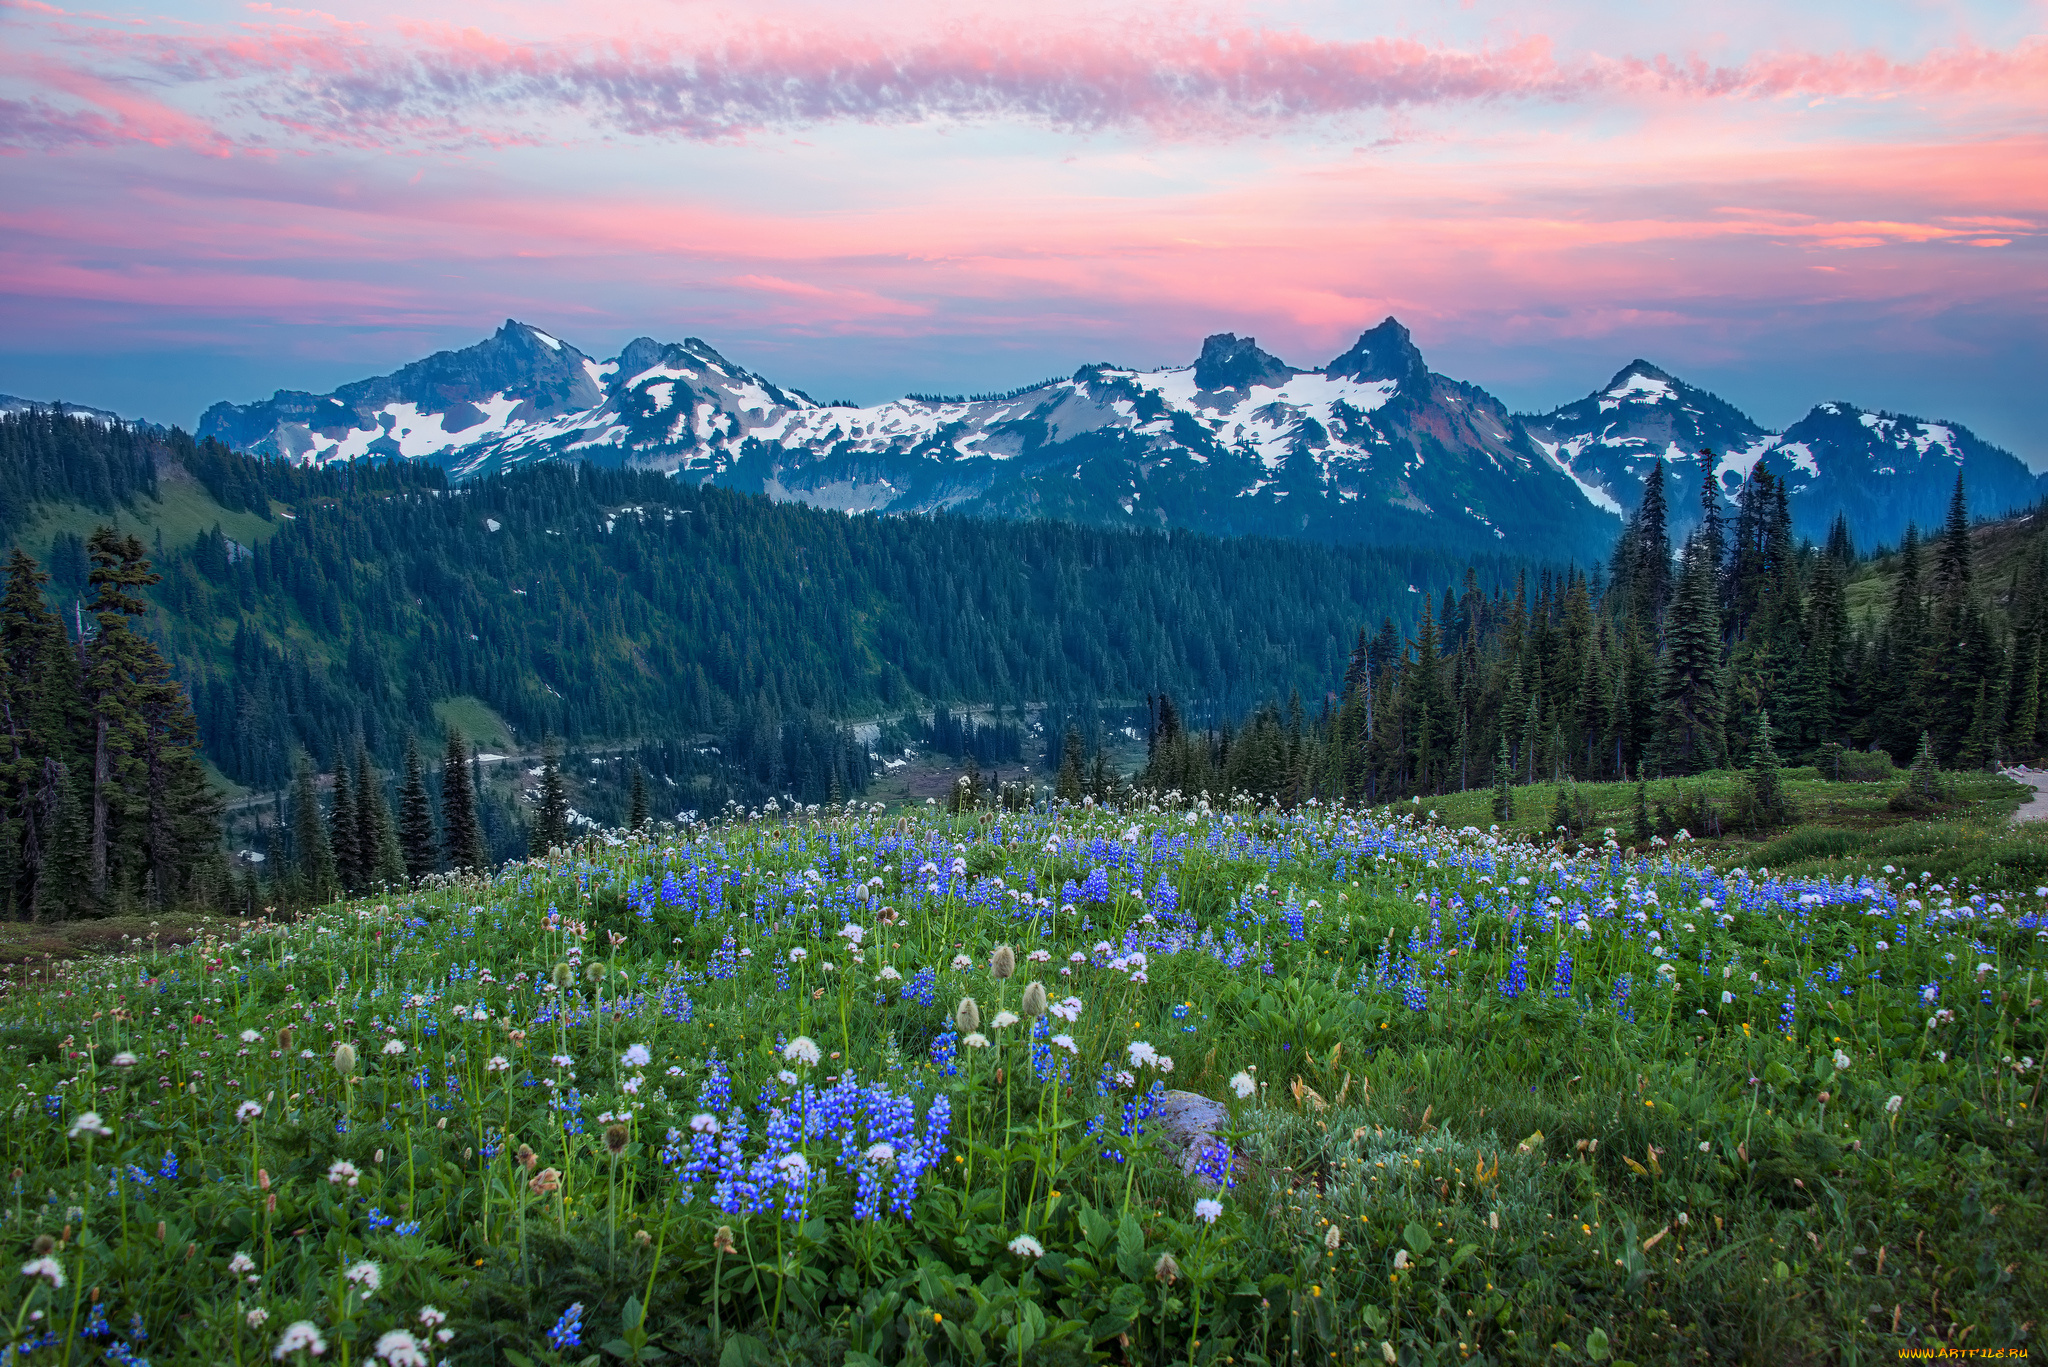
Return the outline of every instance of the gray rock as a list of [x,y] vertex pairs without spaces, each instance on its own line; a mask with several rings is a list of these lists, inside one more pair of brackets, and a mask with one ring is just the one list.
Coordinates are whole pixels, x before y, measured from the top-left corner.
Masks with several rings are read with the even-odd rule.
[[1177,1154],[1184,1173],[1198,1177],[1198,1166],[1204,1158],[1228,1156],[1228,1143],[1214,1133],[1229,1124],[1229,1111],[1223,1103],[1198,1094],[1177,1090],[1166,1091],[1159,1113],[1164,1137],[1169,1147]]

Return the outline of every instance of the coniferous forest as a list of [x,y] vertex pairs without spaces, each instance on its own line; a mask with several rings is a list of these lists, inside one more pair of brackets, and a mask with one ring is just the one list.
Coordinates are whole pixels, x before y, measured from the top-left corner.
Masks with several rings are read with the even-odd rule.
[[140,592],[158,582],[137,540],[103,528],[88,543],[90,599],[74,640],[44,600],[45,575],[18,548],[10,558],[0,613],[0,712],[6,748],[0,755],[0,895],[8,914],[47,920],[103,912],[121,904],[171,905],[215,900],[225,889],[218,825],[219,801],[196,755],[197,733],[185,691],[172,677],[161,653],[133,624],[149,609]]
[[[279,792],[277,822],[305,892],[364,889],[571,835],[557,743],[521,814],[488,797],[473,744],[436,713],[450,699],[476,699],[525,737],[629,746],[636,793],[691,777],[721,799],[827,801],[866,790],[870,758],[846,723],[880,716],[885,747],[911,740],[976,766],[1040,762],[1063,791],[1111,796],[1119,782],[1102,764],[1100,707],[1144,705],[1149,759],[1134,781],[1151,789],[1372,803],[1484,787],[1665,776],[1783,761],[1857,767],[1867,753],[1975,768],[2040,747],[2044,568],[2038,554],[1996,583],[1980,575],[1961,481],[1944,527],[1884,552],[1881,577],[1840,520],[1821,547],[1794,539],[1784,483],[1760,464],[1737,502],[1661,463],[1605,566],[1463,563],[1423,549],[1363,549],[943,517],[857,518],[641,473],[545,464],[451,489],[435,469],[381,461],[317,469],[249,458],[185,435],[33,410],[0,418],[0,518],[18,535],[39,505],[107,512],[180,485],[264,533],[209,531],[151,550],[112,529],[49,536],[43,565],[15,549],[6,598],[5,887],[18,917],[216,896],[222,882],[212,793],[196,754],[248,789]],[[1668,499],[1698,497],[1704,522],[1676,548],[1667,533]],[[1850,585],[1883,579],[1875,610],[1852,614]],[[1044,720],[1042,746],[1019,722],[1028,706]]]
[[[1335,696],[1313,717],[1297,701],[1262,707],[1236,730],[1190,731],[1170,697],[1153,700],[1146,784],[1158,788],[1252,792],[1287,802],[1310,798],[1371,802],[1503,785],[1681,775],[1783,761],[1862,771],[1858,751],[1964,769],[2039,754],[2043,740],[2042,653],[2048,618],[2048,542],[2036,537],[2029,559],[2000,583],[1979,578],[1964,485],[1958,480],[1944,527],[1924,542],[1913,529],[1887,561],[1891,587],[1878,612],[1852,622],[1847,585],[1860,564],[1851,529],[1838,518],[1824,546],[1794,541],[1783,481],[1760,463],[1731,521],[1712,492],[1710,459],[1700,469],[1703,522],[1674,553],[1666,530],[1667,470],[1658,462],[1641,509],[1619,536],[1602,590],[1598,571],[1540,569],[1518,577],[1510,593],[1484,591],[1473,576],[1429,602],[1411,635],[1384,620],[1376,633],[1360,632]],[[1739,813],[1747,826],[1769,826],[1773,812]]]

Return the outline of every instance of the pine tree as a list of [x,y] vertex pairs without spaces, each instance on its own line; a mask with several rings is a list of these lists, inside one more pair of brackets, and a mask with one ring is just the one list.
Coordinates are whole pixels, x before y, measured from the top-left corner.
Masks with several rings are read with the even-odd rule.
[[1671,550],[1667,526],[1664,462],[1658,459],[1646,480],[1643,499],[1638,509],[1633,583],[1636,611],[1643,621],[1653,624],[1661,619],[1669,599]]
[[486,872],[489,861],[478,810],[477,796],[472,786],[470,766],[463,738],[452,726],[447,734],[442,773],[442,832],[447,863],[451,869]]
[[1560,783],[1556,787],[1554,799],[1550,815],[1551,834],[1558,835],[1569,833],[1574,827],[1574,813],[1564,784]]
[[57,836],[58,786],[72,752],[78,724],[79,684],[77,657],[70,647],[61,621],[45,606],[41,588],[48,580],[31,558],[16,548],[11,555],[4,601],[0,601],[0,731],[0,834],[6,845],[4,861],[9,878],[0,901],[23,913],[58,904],[37,890]]
[[338,891],[333,854],[321,816],[316,787],[316,777],[309,757],[302,753],[296,759],[291,799],[295,869],[302,897],[309,902],[325,902],[334,898]]
[[415,739],[408,737],[405,758],[405,775],[400,794],[398,838],[407,877],[415,883],[435,871],[437,839],[431,803],[425,782],[424,767]]
[[49,839],[41,877],[36,880],[31,911],[37,922],[50,922],[69,918],[86,909],[91,858],[91,832],[89,808],[80,791],[81,787],[68,769],[58,765],[49,792]]
[[648,824],[649,814],[647,789],[643,770],[637,762],[633,765],[629,801],[628,828],[637,831],[641,830]]
[[360,822],[355,806],[355,787],[345,759],[337,752],[334,773],[333,796],[329,814],[329,841],[341,890],[351,894],[359,893],[366,886],[360,836]]
[[359,824],[359,842],[367,887],[395,889],[406,886],[407,872],[385,788],[371,761],[366,744],[358,739],[355,774],[357,786],[355,805]]
[[544,858],[550,851],[568,846],[570,839],[568,801],[560,767],[560,746],[550,735],[543,740],[543,770],[539,800],[530,836],[530,855]]
[[[1055,795],[1062,802],[1079,802],[1083,790],[1081,738],[1077,729],[1069,727],[1062,741],[1062,751],[1055,783]],[[1157,739],[1155,735],[1155,759],[1157,754]],[[1151,780],[1148,774],[1148,785]]]
[[117,829],[135,815],[133,762],[141,745],[143,726],[135,683],[148,670],[155,648],[129,628],[129,619],[147,613],[148,605],[135,592],[161,580],[146,561],[140,540],[103,525],[95,530],[87,545],[92,564],[87,580],[95,592],[90,605],[98,630],[82,647],[84,683],[91,725],[91,790],[90,895],[93,906],[106,911],[111,888]]
[[1722,721],[1720,640],[1712,594],[1712,572],[1697,540],[1689,542],[1675,600],[1666,622],[1666,657],[1660,738],[1667,767],[1684,774],[1712,767],[1722,750]]
[[1894,809],[1908,811],[1922,811],[1942,806],[1949,798],[1949,789],[1939,770],[1930,733],[1923,731],[1903,788],[1890,802]]
[[1779,761],[1773,742],[1768,709],[1759,712],[1749,767],[1745,777],[1752,814],[1758,828],[1769,828],[1783,823],[1789,812]]
[[1969,531],[1970,526],[1963,475],[1959,469],[1936,554],[1932,587],[1937,604],[1952,618],[1959,616],[1961,607],[1973,584],[1974,566]]
[[1503,730],[1495,761],[1495,784],[1492,802],[1492,818],[1497,823],[1509,823],[1514,819],[1514,803],[1512,786],[1513,772],[1505,734]]
[[1981,769],[1993,767],[1997,761],[1999,746],[1998,707],[1988,688],[1988,682],[1980,677],[1977,683],[1975,698],[1963,744],[1958,756],[1958,763],[1965,768]]

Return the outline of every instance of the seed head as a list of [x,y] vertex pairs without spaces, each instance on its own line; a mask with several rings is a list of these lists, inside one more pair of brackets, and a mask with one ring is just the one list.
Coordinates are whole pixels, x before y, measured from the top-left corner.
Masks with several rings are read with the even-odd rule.
[[357,1066],[357,1055],[353,1046],[347,1043],[341,1043],[335,1050],[333,1061],[336,1072],[345,1078],[353,1074]]
[[573,969],[565,962],[556,964],[552,972],[552,979],[558,990],[567,991],[573,983],[574,977]]
[[1180,1275],[1179,1265],[1170,1253],[1162,1253],[1154,1265],[1154,1278],[1163,1285],[1172,1285]]
[[1338,1225],[1333,1222],[1329,1227],[1323,1242],[1327,1251],[1335,1253],[1341,1245],[1341,1233]]
[[991,976],[999,981],[1008,979],[1014,974],[1016,966],[1016,956],[1014,951],[1009,945],[999,945],[993,953],[990,966]]
[[733,1232],[730,1226],[722,1225],[715,1231],[713,1240],[714,1251],[720,1254],[733,1254],[737,1252]]
[[601,964],[593,962],[586,966],[584,975],[587,983],[594,987],[603,979],[604,971]]
[[627,1125],[615,1123],[606,1128],[603,1134],[603,1140],[606,1150],[615,1158],[623,1154],[629,1139],[629,1131]]
[[532,1171],[537,1163],[537,1155],[531,1147],[522,1143],[515,1154],[519,1165],[526,1171]]
[[1021,1013],[1025,1019],[1035,1019],[1044,1015],[1048,1006],[1048,999],[1046,990],[1041,982],[1033,981],[1025,988],[1020,1009]]
[[954,1022],[957,1030],[962,1036],[977,1031],[982,1017],[977,1004],[972,997],[963,997],[960,1001],[955,1013]]

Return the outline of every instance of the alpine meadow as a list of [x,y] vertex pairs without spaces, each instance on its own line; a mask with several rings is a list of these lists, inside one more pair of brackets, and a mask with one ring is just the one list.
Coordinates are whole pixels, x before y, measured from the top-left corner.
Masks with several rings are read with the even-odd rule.
[[0,1254],[0,1367],[1881,1367],[1913,1360],[2023,1361],[2048,1341],[2048,333],[2048,10],[1992,0],[1673,8],[1607,0],[1093,5],[750,0],[744,7],[351,0],[337,11],[198,0],[111,10],[0,3]]

